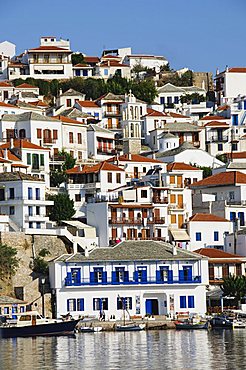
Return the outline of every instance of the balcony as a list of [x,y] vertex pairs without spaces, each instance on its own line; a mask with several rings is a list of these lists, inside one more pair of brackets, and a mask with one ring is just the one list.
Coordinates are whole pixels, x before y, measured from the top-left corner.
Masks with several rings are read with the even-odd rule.
[[108,149],[98,148],[97,150],[97,154],[113,155],[116,154],[116,150],[114,149]]
[[120,111],[116,110],[112,111],[107,111],[104,113],[105,117],[120,117],[121,115]]
[[162,204],[168,204],[168,197],[165,197],[153,196],[152,201],[153,203]]
[[126,279],[123,281],[116,281],[110,277],[105,278],[100,281],[93,281],[89,278],[82,278],[78,279],[72,278],[71,273],[67,273],[67,277],[66,277],[64,282],[66,286],[86,286],[86,285],[90,286],[111,285],[140,285],[155,284],[159,285],[180,284],[184,285],[187,284],[201,284],[201,276],[193,276],[189,279],[184,279],[186,280],[181,279],[177,276],[165,279],[158,278],[157,276],[153,277],[144,277],[140,278],[136,277],[135,272],[131,278]]
[[221,142],[228,142],[229,138],[228,136],[219,136],[215,135],[217,136],[212,136],[208,138],[207,137],[206,143]]
[[142,218],[133,218],[129,219],[125,218],[117,218],[113,219],[109,219],[109,224],[124,224],[141,225],[143,223]]
[[51,146],[56,143],[56,140],[58,139],[47,138],[43,138],[43,145]]

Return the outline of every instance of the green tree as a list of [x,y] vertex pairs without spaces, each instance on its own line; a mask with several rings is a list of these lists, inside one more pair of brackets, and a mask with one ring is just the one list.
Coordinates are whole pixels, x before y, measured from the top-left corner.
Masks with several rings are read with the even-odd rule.
[[60,224],[62,220],[70,220],[75,213],[74,204],[73,200],[70,199],[68,194],[66,193],[58,193],[57,195],[53,195],[49,196],[49,200],[53,200],[55,202],[54,203],[53,207],[51,207],[49,216],[52,221],[57,221],[59,225]]
[[82,53],[73,53],[71,57],[72,63],[73,65],[80,64],[84,64],[85,62],[84,57]]
[[236,300],[237,306],[239,304],[241,299],[245,296],[246,292],[246,277],[244,276],[239,276],[231,275],[230,273],[229,277],[225,278],[224,279],[222,286],[221,284],[221,288],[224,297],[235,297],[235,302]]
[[60,170],[55,170],[51,171],[50,176],[50,183],[51,187],[58,187],[61,183],[66,182],[67,178],[66,171],[74,167],[76,162],[76,158],[72,157],[69,153],[63,150],[59,152],[58,153],[58,158],[60,158],[63,162]]
[[15,274],[17,267],[18,269],[19,263],[19,259],[15,256],[17,255],[17,251],[16,249],[6,245],[7,244],[1,244],[0,242],[0,279],[3,279],[7,277],[10,277]]
[[216,158],[221,161],[225,163],[229,162],[228,161],[227,154],[223,153],[224,154],[220,154],[216,155]]

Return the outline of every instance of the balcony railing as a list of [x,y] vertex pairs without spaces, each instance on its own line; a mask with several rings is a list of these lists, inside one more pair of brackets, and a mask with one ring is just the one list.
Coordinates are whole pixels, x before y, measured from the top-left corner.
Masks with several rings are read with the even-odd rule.
[[152,199],[153,204],[154,203],[163,204],[168,204],[168,197],[162,197],[154,196]]
[[51,145],[55,143],[56,141],[56,139],[48,138],[43,138],[43,144],[50,144]]
[[104,113],[105,117],[120,116],[121,115],[120,111],[114,110],[116,111],[107,111]]
[[114,149],[108,149],[98,148],[97,150],[97,154],[107,154],[111,155],[116,154],[116,150]]
[[116,281],[109,277],[105,278],[100,281],[95,281],[93,278],[93,281],[89,278],[74,279],[70,275],[65,278],[65,286],[82,286],[87,285],[91,286],[106,285],[137,285],[156,284],[160,285],[177,284],[201,284],[201,276],[193,276],[189,279],[181,279],[177,276],[172,277],[172,279],[159,279],[156,277],[136,278],[134,277],[121,281]]
[[165,219],[164,217],[158,218],[155,217],[151,218],[147,218],[149,219],[143,218],[115,218],[109,219],[109,224],[129,224],[136,225],[151,224],[165,224]]
[[208,143],[217,142],[228,142],[229,138],[228,136],[219,136],[215,135],[217,136],[212,136],[207,138],[206,142]]

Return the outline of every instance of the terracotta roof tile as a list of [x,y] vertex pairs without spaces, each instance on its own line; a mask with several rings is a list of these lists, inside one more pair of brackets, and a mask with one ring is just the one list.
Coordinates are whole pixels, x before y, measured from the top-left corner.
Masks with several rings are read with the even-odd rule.
[[93,101],[86,100],[84,101],[79,101],[77,102],[80,106],[85,107],[95,108],[99,108],[99,106]]
[[213,248],[201,248],[194,251],[194,252],[210,258],[246,258],[238,255],[225,252],[224,251]]
[[8,108],[6,107],[13,108],[17,108],[17,109],[19,108],[14,105],[2,102],[0,102],[0,106],[4,107]]
[[229,67],[229,72],[236,73],[246,73],[246,67],[231,67],[230,69]]
[[209,116],[205,116],[200,119],[203,120],[214,121],[219,120],[225,120],[225,118],[221,116],[216,115],[213,115]]
[[131,154],[131,155],[130,159],[128,154],[124,154],[117,157],[115,156],[107,160],[107,162],[114,162],[118,160],[121,161],[137,162],[152,163],[162,163],[163,165],[163,162],[155,159],[150,158],[137,154]]
[[191,188],[202,187],[227,186],[230,185],[242,184],[246,184],[246,174],[243,173],[238,171],[230,171],[228,172],[222,172],[211,176],[190,185]]
[[0,87],[12,87],[13,89],[13,86],[7,82],[3,81],[4,82],[0,82]]
[[200,171],[198,170],[202,171],[200,169],[185,163],[179,162],[172,162],[174,163],[169,163],[167,166],[167,171],[171,171],[180,170],[193,170]]
[[23,83],[15,87],[19,89],[20,88],[21,88],[28,89],[26,88],[34,89],[39,87],[33,86],[32,85],[25,83]]
[[65,123],[78,124],[83,125],[85,124],[77,120],[70,118],[66,116],[58,115],[59,116],[54,116],[54,118],[56,118]]
[[67,49],[58,47],[56,46],[40,46],[36,48],[29,49],[28,52],[37,51],[63,51],[72,53],[71,52],[71,51]]
[[197,213],[190,217],[189,221],[198,222],[230,222],[230,221],[222,217],[220,217],[216,215],[203,213]]
[[78,173],[82,174],[93,173],[98,173],[98,172],[103,170],[106,171],[120,171],[124,172],[125,171],[121,168],[112,164],[108,163],[105,161],[104,161],[92,166],[85,165],[82,169],[81,171],[80,166],[75,167],[72,169],[66,171],[67,174],[74,174]]
[[188,116],[182,115],[177,113],[171,112],[170,112],[167,114],[173,118],[189,118],[190,120],[190,117]]
[[167,117],[168,115],[162,112],[160,112],[151,108],[147,108],[147,113],[148,114],[144,115],[144,117],[149,116],[164,117]]
[[[23,139],[15,139],[13,142],[14,149],[15,148],[33,149],[40,150],[49,150],[48,148],[44,148],[35,144],[34,144],[27,140]],[[7,142],[7,143],[0,145],[0,149],[10,148],[10,142]]]
[[97,63],[101,60],[100,59],[99,57],[88,56],[84,56],[84,61],[87,63]]
[[[7,152],[7,157],[9,161],[20,161],[20,159],[16,156],[9,150]],[[4,153],[5,155],[4,149],[3,151],[2,147],[0,147],[0,157],[4,158]]]
[[40,106],[46,108],[44,107],[48,107],[48,104],[47,104],[40,100],[33,102],[29,102],[30,105],[36,106]]
[[229,127],[229,124],[225,122],[217,121],[212,121],[210,122],[205,124],[204,126],[207,127],[219,127],[217,126],[224,127]]

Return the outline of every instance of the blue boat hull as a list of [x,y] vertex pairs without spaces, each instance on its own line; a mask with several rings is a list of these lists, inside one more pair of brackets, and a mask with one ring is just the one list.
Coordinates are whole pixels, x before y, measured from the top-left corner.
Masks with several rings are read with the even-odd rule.
[[134,325],[130,326],[116,326],[116,331],[141,331],[145,329],[141,328],[137,325]]
[[20,337],[41,336],[58,335],[69,334],[74,333],[74,330],[77,324],[80,320],[72,320],[70,321],[64,321],[55,323],[51,323],[38,325],[19,327],[3,327],[5,326],[0,327],[0,338],[11,338]]

